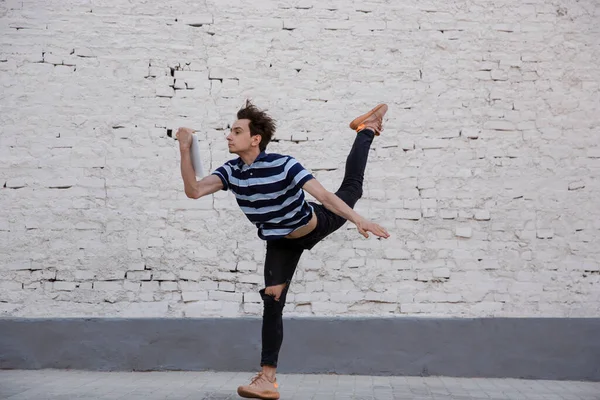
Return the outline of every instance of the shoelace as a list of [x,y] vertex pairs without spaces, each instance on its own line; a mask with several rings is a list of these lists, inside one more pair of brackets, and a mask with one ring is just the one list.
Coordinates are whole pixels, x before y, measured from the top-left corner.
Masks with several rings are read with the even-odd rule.
[[250,384],[251,385],[255,384],[256,382],[260,380],[265,379],[262,372],[259,372],[252,380]]
[[278,388],[278,384],[270,381],[266,377],[262,372],[259,372],[251,381],[250,385],[254,385],[257,382],[261,380],[264,380],[271,384],[276,388]]

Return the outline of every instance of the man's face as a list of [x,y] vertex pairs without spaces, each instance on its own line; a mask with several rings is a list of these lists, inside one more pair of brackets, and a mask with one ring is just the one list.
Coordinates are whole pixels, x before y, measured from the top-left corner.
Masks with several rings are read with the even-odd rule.
[[260,140],[260,135],[251,136],[249,126],[250,120],[246,119],[235,120],[230,132],[226,138],[228,143],[228,149],[230,153],[238,154],[249,151],[254,147],[257,147]]

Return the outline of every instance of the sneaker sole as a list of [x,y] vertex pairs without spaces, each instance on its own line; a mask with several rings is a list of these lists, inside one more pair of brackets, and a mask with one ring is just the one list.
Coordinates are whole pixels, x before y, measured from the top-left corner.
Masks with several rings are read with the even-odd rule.
[[281,397],[280,396],[278,392],[264,392],[261,394],[244,390],[242,388],[238,388],[237,392],[239,396],[246,398],[260,399],[265,400],[277,400]]

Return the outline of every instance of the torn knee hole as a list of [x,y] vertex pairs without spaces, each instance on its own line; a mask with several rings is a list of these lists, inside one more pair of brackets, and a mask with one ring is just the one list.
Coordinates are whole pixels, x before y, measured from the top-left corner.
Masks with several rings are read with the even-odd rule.
[[265,295],[273,297],[273,298],[278,301],[287,285],[287,283],[284,283],[284,284],[269,286],[264,289],[264,293]]

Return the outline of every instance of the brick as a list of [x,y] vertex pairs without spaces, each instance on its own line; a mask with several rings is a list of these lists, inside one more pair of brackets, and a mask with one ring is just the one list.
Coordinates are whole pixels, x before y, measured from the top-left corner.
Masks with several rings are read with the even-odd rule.
[[79,47],[74,49],[75,51],[75,55],[79,57],[85,57],[89,58],[96,57],[95,52],[89,48],[87,47]]
[[472,309],[479,314],[486,315],[493,315],[503,309],[503,303],[499,302],[482,302],[471,305]]
[[341,292],[336,293],[331,293],[331,301],[341,303],[350,303],[360,301],[364,299],[365,298],[365,294],[360,292]]
[[431,272],[425,271],[418,271],[416,280],[424,282],[430,281],[431,280],[433,276]]
[[491,73],[491,79],[497,81],[507,81],[508,79],[508,75],[507,71],[503,70],[492,70]]
[[228,68],[222,67],[214,67],[209,69],[209,79],[238,79],[238,76],[240,76],[240,73]]
[[123,282],[121,281],[96,281],[98,282],[94,282],[93,287],[95,290],[108,291],[115,291],[122,290],[123,288]]
[[536,232],[536,237],[539,239],[550,239],[554,237],[554,233],[553,229],[538,229]]
[[501,131],[513,131],[517,128],[516,127],[513,122],[507,121],[495,120],[497,121],[487,121],[484,125],[484,129],[494,130]]
[[149,271],[128,271],[126,274],[126,279],[130,280],[131,281],[136,281],[140,280],[144,281],[148,281],[152,279],[152,271],[147,270]]
[[178,17],[178,22],[187,25],[194,27],[199,27],[205,25],[210,25],[214,23],[214,19],[213,15],[207,14],[200,14],[198,15],[187,15]]
[[139,300],[143,301],[144,302],[151,302],[155,300],[155,297],[157,297],[154,292],[150,290],[151,291],[143,291],[138,294]]
[[[474,213],[471,211],[463,210],[459,210],[458,213],[458,218],[463,219],[470,219],[474,218]],[[469,204],[464,204],[465,207],[469,207],[471,205]],[[454,203],[456,204],[454,205],[461,206],[461,204]]]
[[240,302],[241,303],[243,298],[243,294],[241,293],[233,293],[217,291],[209,291],[209,300],[223,301],[227,302],[228,301]]
[[175,79],[174,85],[174,89],[178,90],[185,89],[187,88],[186,83],[183,79]]
[[31,266],[31,261],[27,260],[22,260],[24,261],[17,261],[9,262],[3,265],[3,269],[6,270],[12,271],[27,270],[31,269],[32,265]]
[[360,267],[365,265],[365,259],[363,258],[355,258],[347,260],[344,264],[343,264],[345,268],[355,268]]
[[77,286],[77,283],[75,282],[59,281],[55,281],[53,284],[53,289],[59,291],[70,291],[74,290]]
[[394,249],[386,249],[385,252],[385,258],[393,260],[407,260],[412,258],[412,257],[411,253],[405,250],[396,248]]
[[[141,283],[139,282],[134,282],[124,281],[123,284],[123,288],[127,291],[139,291],[141,288]],[[81,285],[80,283],[80,287],[81,289]],[[91,290],[91,285],[90,288]]]
[[433,198],[437,196],[437,192],[436,189],[423,189],[419,191],[420,197],[423,199]]
[[396,19],[386,21],[386,28],[395,31],[415,31],[419,30],[419,24],[414,21],[409,21]]
[[582,181],[575,181],[577,182],[573,182],[569,183],[568,188],[568,190],[577,190],[585,188],[585,183]]
[[230,292],[235,292],[235,284],[228,282],[219,282],[218,285],[218,289],[219,291]]
[[133,263],[129,263],[127,267],[128,270],[131,271],[141,271],[145,270],[145,263],[143,262],[135,262]]
[[260,17],[262,18],[250,19],[244,19],[246,26],[251,27],[263,29],[283,29],[283,20],[279,18],[270,18]]
[[340,313],[344,313],[347,311],[348,305],[343,303],[325,302],[315,301],[317,302],[312,302],[312,308],[313,312],[322,314],[327,315],[336,315]]
[[375,292],[369,291],[364,294],[364,298],[366,301],[384,303],[384,302],[391,303],[397,303],[397,296],[395,292]]
[[596,261],[591,260],[587,260],[583,262],[582,269],[585,271],[593,272],[597,272],[600,271],[600,263]]
[[400,308],[402,313],[414,314],[419,313],[432,313],[435,309],[435,304],[411,303],[413,304],[410,303],[406,304],[401,304]]
[[243,302],[246,303],[263,303],[263,301],[261,295],[257,292],[252,292],[250,293],[244,293],[243,296]]
[[400,147],[404,150],[407,151],[416,149],[415,148],[415,142],[411,140],[405,139],[401,139],[399,142]]
[[197,281],[199,280],[201,276],[201,272],[197,271],[183,270],[181,270],[177,273],[179,273],[179,278],[185,280],[193,281]]
[[480,137],[481,131],[480,129],[472,128],[463,128],[461,131],[461,135],[470,139],[476,139]]
[[165,301],[152,301],[154,302],[140,303],[130,303],[122,313],[120,317],[138,317],[136,318],[145,317],[165,317],[169,310],[169,303]]
[[448,147],[448,143],[450,143],[446,140],[440,139],[421,139],[417,144],[419,148],[426,149],[442,149]]
[[158,97],[162,97],[171,98],[175,95],[175,91],[173,87],[167,86],[158,86],[155,91],[155,95]]
[[356,256],[356,252],[354,249],[346,248],[342,248],[344,249],[339,249],[341,250],[337,252],[337,257],[343,259],[348,259]]
[[455,235],[459,237],[468,238],[470,238],[472,235],[472,230],[470,227],[466,226],[460,226],[455,228]]
[[82,282],[78,284],[78,288],[81,290],[92,290],[93,288],[93,282]]
[[63,64],[63,57],[50,53],[45,53],[43,57],[44,62],[57,65],[58,64]]
[[445,302],[447,298],[447,294],[446,293],[438,292],[420,292],[416,294],[415,293],[414,300],[416,303],[420,303],[441,302]]
[[324,29],[329,30],[350,30],[353,26],[353,22],[351,21],[343,21],[329,20],[331,21],[326,21],[324,25]]
[[532,293],[539,293],[543,291],[543,284],[539,283],[529,282],[512,282],[509,288],[509,293],[517,295],[526,295]]
[[417,220],[421,219],[421,211],[419,210],[397,210],[395,213],[395,218],[400,219],[413,220]]
[[208,296],[208,292],[204,291],[188,292],[183,291],[185,292],[182,292],[182,300],[185,302],[203,301],[207,301],[209,297]]
[[163,291],[176,291],[178,290],[178,286],[177,282],[163,281],[161,282],[160,283],[160,289]]
[[476,72],[472,74],[475,79],[480,80],[492,80],[491,73],[490,71],[476,71]]
[[456,210],[442,209],[440,211],[440,217],[444,219],[455,219],[458,217],[458,213]]
[[177,279],[176,275],[172,272],[160,271],[155,271],[157,272],[153,272],[152,277],[153,280],[160,281],[176,281]]
[[237,263],[236,269],[239,271],[244,271],[253,272],[257,270],[257,264],[254,262],[248,261],[244,261],[242,260]]
[[591,158],[600,158],[600,147],[594,147],[586,150],[586,157]]
[[436,210],[432,209],[423,209],[422,212],[422,217],[425,218],[435,218],[437,215]]
[[474,215],[475,220],[484,221],[490,220],[490,212],[487,210],[475,210]]
[[263,283],[264,281],[263,277],[256,275],[243,275],[237,279],[240,284],[242,284],[240,283],[259,285]]
[[424,209],[436,209],[438,204],[436,199],[428,198],[426,199],[421,200],[421,207]]
[[244,303],[243,306],[243,313],[258,316],[262,315],[263,311],[263,306],[259,304],[253,303]]
[[96,273],[94,271],[86,270],[77,270],[75,271],[74,272],[74,278],[78,281],[92,280],[96,277]]
[[403,205],[405,209],[417,209],[421,208],[421,201],[418,199],[408,199],[403,201]]
[[158,291],[159,289],[159,282],[151,281],[145,281],[141,282],[141,290],[144,292],[151,292],[153,293]]
[[163,247],[164,245],[164,240],[161,238],[149,238],[147,243],[147,247]]
[[183,281],[182,280],[179,284],[182,290],[187,290],[191,291],[198,290],[216,290],[218,286],[218,283],[214,281],[187,282]]
[[7,188],[13,189],[17,189],[22,188],[27,186],[27,180],[24,178],[13,178],[6,180],[4,184]]
[[450,270],[447,268],[437,268],[433,270],[433,277],[436,278],[450,278]]
[[481,262],[481,266],[486,270],[494,270],[501,269],[501,267],[498,261],[499,260],[491,259],[483,259]]

